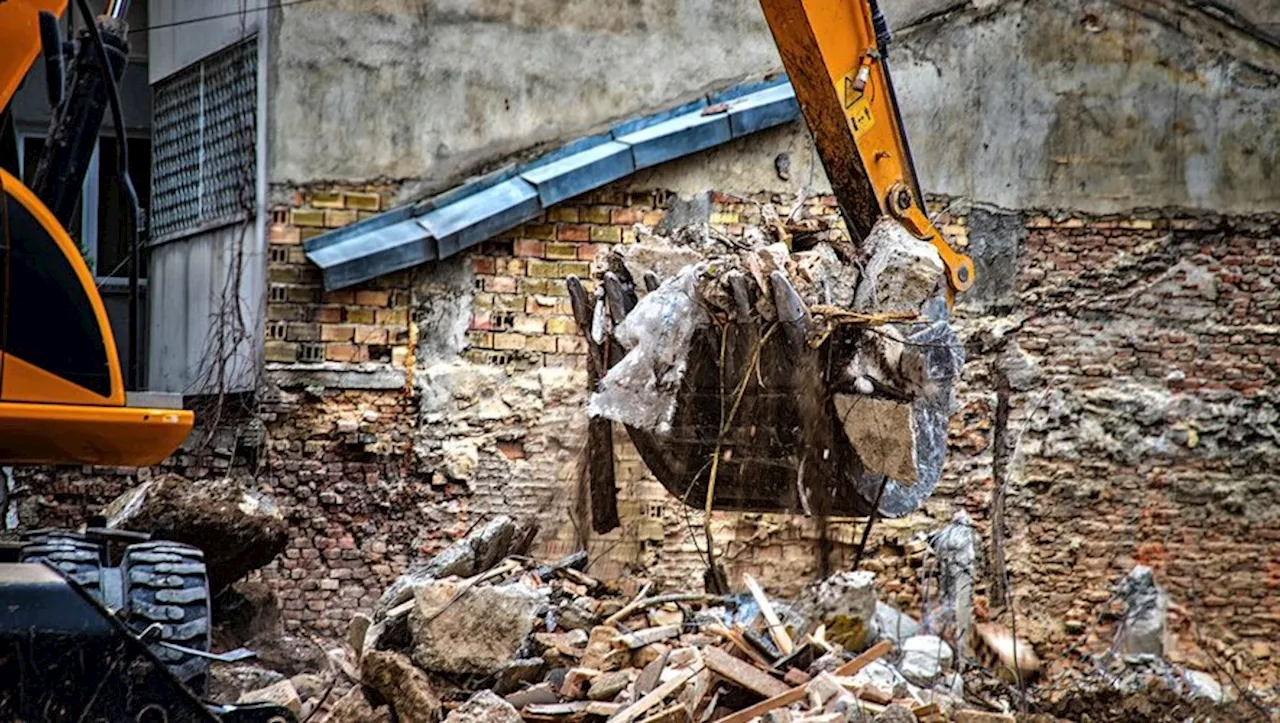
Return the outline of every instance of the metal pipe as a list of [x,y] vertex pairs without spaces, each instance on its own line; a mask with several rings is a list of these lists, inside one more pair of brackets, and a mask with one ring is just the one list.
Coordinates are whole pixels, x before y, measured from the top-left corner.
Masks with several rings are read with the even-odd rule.
[[128,10],[130,4],[129,0],[109,0],[107,7],[104,14],[109,17],[116,20],[123,20]]

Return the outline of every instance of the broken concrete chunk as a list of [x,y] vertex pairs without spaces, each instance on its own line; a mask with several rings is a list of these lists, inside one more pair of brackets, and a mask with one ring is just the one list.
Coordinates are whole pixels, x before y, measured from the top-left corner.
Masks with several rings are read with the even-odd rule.
[[591,683],[587,693],[589,699],[595,701],[606,701],[611,700],[625,689],[631,683],[631,675],[625,671],[615,671],[598,675]]
[[272,499],[231,478],[201,480],[197,483],[174,474],[165,474],[153,478],[119,496],[102,511],[108,528],[149,532],[157,539],[176,541],[200,547],[204,553],[211,589],[216,593],[273,560],[287,545],[289,529],[280,510]]
[[820,581],[808,585],[802,590],[793,606],[797,613],[807,621],[811,630],[824,624],[826,640],[838,644],[851,652],[859,652],[871,644],[878,634],[874,626],[876,603],[874,574],[867,571],[840,572]]
[[261,702],[275,704],[286,708],[296,715],[300,712],[302,702],[292,682],[288,680],[282,680],[271,685],[261,689],[243,694],[237,702],[243,704]]
[[355,613],[348,625],[347,643],[356,656],[360,657],[364,650],[367,634],[372,624],[372,619],[362,613]]
[[427,562],[414,566],[387,588],[374,608],[373,620],[381,620],[389,610],[411,599],[414,585],[430,580],[452,576],[471,577],[488,570],[510,555],[524,554],[532,540],[531,528],[505,515],[499,515],[454,543]]
[[1119,584],[1117,591],[1125,605],[1125,611],[1115,637],[1115,650],[1122,655],[1153,655],[1162,658],[1165,652],[1166,624],[1169,602],[1167,594],[1155,581],[1151,568],[1140,565],[1135,567]]
[[587,690],[593,680],[601,675],[601,671],[590,668],[572,668],[566,672],[559,691],[562,698],[573,700],[581,700],[585,698]]
[[522,685],[540,680],[546,667],[545,659],[540,657],[516,659],[508,663],[496,676],[492,688],[501,696],[518,690]]
[[811,249],[793,254],[792,258],[796,288],[808,305],[833,305],[845,308],[852,306],[859,278],[856,266],[843,264],[831,246],[825,243],[819,243]]
[[392,723],[393,715],[390,706],[382,705],[375,707],[370,703],[365,695],[361,686],[356,686],[334,704],[327,719],[327,723]]
[[898,667],[902,675],[910,682],[923,687],[930,687],[946,672],[950,670],[954,658],[952,648],[939,637],[931,635],[917,635],[904,641],[902,647],[903,655]]
[[397,652],[381,651],[372,651],[364,656],[361,667],[362,682],[376,691],[390,703],[399,719],[435,723],[441,717],[441,703],[426,674],[415,666],[409,657]]
[[890,665],[881,660],[871,662],[850,679],[851,684],[857,689],[869,688],[874,691],[876,696],[873,700],[878,698],[887,701],[907,695],[907,687],[906,680]]
[[597,626],[591,631],[584,655],[581,660],[582,666],[604,671],[610,671],[617,670],[627,664],[631,656],[630,650],[621,643],[622,634],[611,626]]
[[853,447],[867,472],[887,476],[901,483],[910,484],[917,481],[915,416],[912,404],[859,395],[837,394],[834,399],[837,413],[841,419],[845,436]]
[[462,591],[460,582],[436,580],[414,586],[414,605],[408,616],[408,626],[412,639],[412,659],[425,670],[449,673],[495,674],[518,655],[532,631],[537,614],[547,603],[547,589],[535,589],[521,583],[489,587],[473,587]]
[[886,217],[878,222],[862,245],[871,250],[871,257],[865,266],[855,297],[854,307],[861,311],[879,312],[918,313],[928,299],[936,294],[941,284],[945,283],[943,262],[936,248],[931,244],[914,237],[899,223]]
[[675,276],[685,267],[696,263],[702,259],[701,255],[691,247],[674,245],[658,237],[647,237],[639,243],[625,247],[625,254],[622,259],[622,263],[633,280],[640,281],[648,279],[651,272],[660,283]]
[[900,704],[895,703],[888,706],[882,711],[874,716],[873,723],[916,723],[917,719],[911,708]]
[[1202,699],[1217,704],[1224,702],[1223,688],[1214,677],[1205,672],[1193,670],[1187,670],[1183,672],[1183,677],[1189,690],[1188,698],[1192,700]]
[[482,690],[474,695],[464,703],[450,712],[445,719],[445,723],[523,723],[517,710],[504,700],[489,690]]
[[881,637],[892,641],[896,647],[900,647],[902,641],[917,634],[921,624],[911,617],[902,613],[895,608],[881,601],[877,601],[874,615],[876,626]]

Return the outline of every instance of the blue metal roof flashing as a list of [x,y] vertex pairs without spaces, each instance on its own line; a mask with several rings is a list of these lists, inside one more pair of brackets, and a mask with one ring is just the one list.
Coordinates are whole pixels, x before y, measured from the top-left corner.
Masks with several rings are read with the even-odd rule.
[[540,215],[551,206],[630,175],[638,170],[714,147],[740,137],[795,120],[801,116],[794,93],[785,76],[777,79],[743,84],[655,114],[620,123],[608,133],[581,138],[522,166],[505,168],[466,183],[425,202],[403,206],[308,240],[304,246],[307,258],[321,268],[326,289],[343,288],[416,265],[446,258]]

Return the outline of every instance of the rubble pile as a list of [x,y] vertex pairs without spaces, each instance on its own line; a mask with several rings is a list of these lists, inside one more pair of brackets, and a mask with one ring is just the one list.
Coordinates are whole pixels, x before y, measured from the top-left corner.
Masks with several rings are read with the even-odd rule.
[[[920,624],[876,599],[873,574],[849,571],[809,585],[791,602],[772,600],[747,576],[745,592],[725,596],[686,591],[659,594],[635,578],[607,584],[590,576],[585,552],[549,564],[516,553],[491,560],[492,567],[430,578],[424,571],[476,544],[477,538],[514,539],[515,522],[500,516],[397,584],[372,615],[353,619],[347,649],[329,653],[356,685],[327,706],[331,723],[393,720],[456,723],[587,723],[683,723],[690,721],[797,723],[981,721],[1013,721],[1007,714],[977,710],[966,701],[951,645],[934,635],[912,633]],[[312,712],[321,702],[307,700],[300,708]],[[892,621],[895,630],[881,630],[881,621]]]
[[1280,710],[1280,690],[1232,690],[1239,682],[1233,679],[1231,687],[1224,686],[1222,675],[1182,666],[1172,661],[1174,652],[1168,618],[1171,603],[1165,590],[1157,584],[1152,569],[1139,564],[1114,587],[1114,598],[1120,605],[1111,646],[1100,654],[1084,656],[1077,664],[1060,669],[1041,689],[1042,707],[1067,720],[1130,721],[1195,720],[1210,718],[1226,720],[1268,720]]
[[204,551],[211,588],[215,593],[223,590],[249,573],[264,566],[284,550],[288,539],[288,525],[274,501],[229,478],[195,481],[173,474],[165,474],[151,478],[112,501],[102,512],[108,528],[147,531],[156,539],[166,539],[198,546]]

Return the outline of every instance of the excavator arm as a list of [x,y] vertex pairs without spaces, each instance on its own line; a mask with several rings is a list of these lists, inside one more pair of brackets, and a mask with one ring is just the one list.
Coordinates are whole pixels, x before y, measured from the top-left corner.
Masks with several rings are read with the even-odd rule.
[[834,192],[853,237],[865,238],[879,217],[886,214],[896,219],[914,236],[935,245],[946,268],[951,293],[966,291],[975,280],[972,260],[952,250],[924,212],[923,201],[890,76],[888,57],[889,30],[874,0],[761,0],[761,5]]

